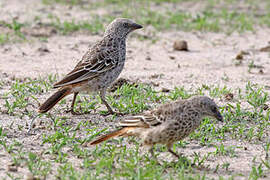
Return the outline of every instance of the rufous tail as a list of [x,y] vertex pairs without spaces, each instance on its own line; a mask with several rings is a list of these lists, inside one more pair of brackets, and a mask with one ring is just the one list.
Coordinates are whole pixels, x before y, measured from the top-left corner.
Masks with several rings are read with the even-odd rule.
[[38,112],[41,113],[46,113],[48,111],[52,108],[62,99],[66,96],[71,93],[71,89],[70,87],[66,87],[64,88],[63,88],[58,91],[51,96],[39,107]]
[[90,141],[90,145],[95,145],[107,140],[115,137],[128,135],[127,132],[128,130],[136,128],[134,127],[124,127],[124,128],[117,130],[114,131],[108,134],[104,135],[103,135],[99,137],[95,140],[91,142]]

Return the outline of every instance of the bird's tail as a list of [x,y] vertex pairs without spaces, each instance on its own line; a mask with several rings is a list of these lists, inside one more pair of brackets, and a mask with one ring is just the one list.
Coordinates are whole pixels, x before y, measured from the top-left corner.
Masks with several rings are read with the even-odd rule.
[[118,130],[116,130],[105,135],[103,135],[99,137],[95,140],[91,142],[90,141],[90,145],[95,145],[107,140],[115,137],[122,136],[131,135],[127,133],[129,132],[128,131],[137,127],[125,127],[123,128],[122,128]]
[[55,103],[56,104],[62,99],[66,96],[71,93],[71,89],[70,87],[67,87],[63,88],[58,91],[51,96],[39,107],[38,112],[41,113],[45,113],[50,110],[50,109],[54,107]]

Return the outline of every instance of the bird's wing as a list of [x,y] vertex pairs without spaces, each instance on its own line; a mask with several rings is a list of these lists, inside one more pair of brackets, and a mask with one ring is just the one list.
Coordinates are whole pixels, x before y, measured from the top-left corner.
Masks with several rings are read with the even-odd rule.
[[77,64],[73,70],[69,73],[60,81],[54,84],[54,88],[56,88],[74,84],[89,80],[113,68],[117,65],[118,61],[116,60],[119,58],[119,54],[116,48],[112,43],[108,43],[101,41],[101,42],[92,47],[83,57],[81,61]]
[[143,114],[135,116],[133,116],[123,119],[119,124],[120,126],[125,127],[146,127],[146,128],[150,127],[157,126],[167,121],[171,121],[173,119],[177,116],[179,116],[184,113],[184,109],[186,105],[183,100],[177,100],[176,102],[164,104],[155,109],[151,111],[148,111]]
[[119,125],[123,127],[140,127],[149,128],[151,127],[160,125],[163,122],[161,121],[160,121],[159,117],[149,112],[147,112],[141,115],[133,116],[126,118],[119,122]]

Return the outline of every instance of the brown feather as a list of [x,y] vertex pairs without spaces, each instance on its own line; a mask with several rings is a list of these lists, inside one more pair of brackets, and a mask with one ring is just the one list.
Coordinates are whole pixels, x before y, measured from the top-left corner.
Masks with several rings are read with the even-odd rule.
[[[79,83],[86,80],[90,80],[95,77],[101,73],[113,68],[114,64],[105,65],[106,60],[110,59],[111,56],[114,56],[114,53],[117,52],[116,49],[112,49],[108,48],[108,42],[104,39],[91,48],[91,50],[86,53],[83,57],[81,61],[76,65],[74,69],[70,72],[60,81],[54,84],[54,88],[63,87],[65,86],[74,84]],[[107,47],[104,49],[100,49],[104,46]]]
[[90,145],[95,145],[107,140],[115,137],[128,135],[127,132],[128,130],[136,128],[137,127],[126,127],[119,129],[109,133],[110,134],[106,134],[99,137],[95,140],[91,142],[90,141]]
[[159,119],[148,112],[146,112],[145,114],[128,117],[119,122],[119,125],[125,127],[136,127],[149,128],[151,126],[156,126],[162,123],[160,121]]
[[39,107],[38,112],[41,113],[46,113],[48,111],[57,103],[66,96],[71,93],[71,89],[70,87],[67,87],[63,88],[58,91],[51,96]]
[[84,70],[76,72],[73,74],[69,74],[60,81],[54,84],[53,88],[56,88],[65,86],[79,83],[83,81],[84,80],[79,81],[78,79],[88,72],[87,70]]

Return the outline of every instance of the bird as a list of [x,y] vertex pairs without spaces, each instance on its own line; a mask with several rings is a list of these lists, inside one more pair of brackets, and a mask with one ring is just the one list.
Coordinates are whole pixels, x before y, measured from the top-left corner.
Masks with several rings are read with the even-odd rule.
[[135,30],[143,28],[143,26],[136,23],[129,19],[123,18],[115,18],[107,27],[104,34],[103,38],[92,46],[84,55],[72,71],[67,74],[63,79],[53,85],[53,88],[58,88],[58,90],[52,95],[42,104],[40,106],[38,110],[39,113],[45,113],[55,106],[59,101],[65,97],[70,94],[74,94],[70,112],[74,115],[79,115],[79,113],[74,110],[74,106],[78,93],[83,91],[99,93],[102,103],[104,103],[107,108],[109,114],[116,114],[111,107],[107,102],[105,97],[107,88],[115,81],[122,71],[125,63],[126,55],[126,39],[129,33],[133,32]]
[[148,148],[153,157],[154,155],[153,149],[155,144],[162,144],[167,146],[168,151],[176,157],[181,158],[178,154],[172,150],[172,147],[175,142],[183,139],[191,133],[200,126],[201,121],[207,116],[213,117],[220,121],[223,121],[223,116],[222,116],[216,103],[212,99],[207,96],[195,96],[184,100],[181,99],[174,102],[169,103],[162,105],[155,109],[147,111],[139,115],[131,116],[120,120],[119,125],[121,127],[116,130],[106,134],[98,137],[87,145],[88,146],[96,145],[102,142],[115,137],[119,137],[134,136],[140,138],[142,141],[142,145]]

